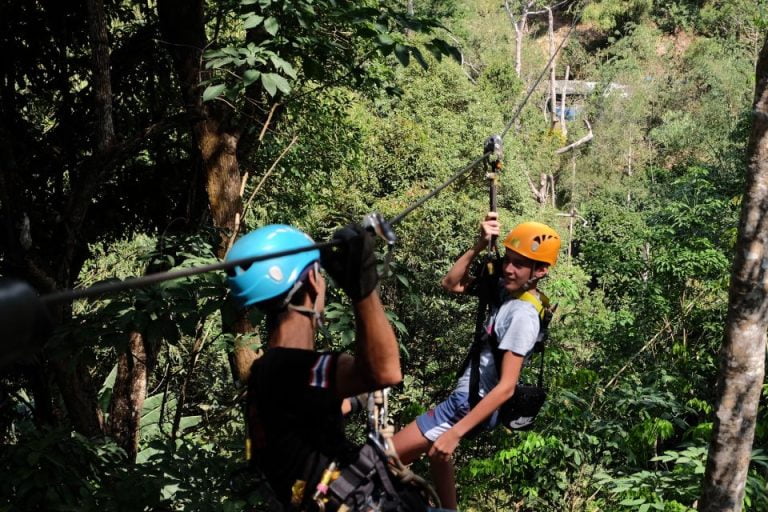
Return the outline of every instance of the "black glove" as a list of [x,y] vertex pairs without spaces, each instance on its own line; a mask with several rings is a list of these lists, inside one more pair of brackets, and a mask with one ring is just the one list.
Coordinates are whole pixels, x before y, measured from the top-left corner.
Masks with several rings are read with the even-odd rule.
[[374,250],[374,237],[359,224],[351,224],[337,231],[333,236],[333,240],[339,240],[343,243],[321,249],[321,261],[322,265],[338,286],[342,288],[353,301],[357,301],[366,297],[375,290],[378,280]]
[[49,333],[52,325],[47,309],[33,288],[23,281],[7,278],[0,278],[0,329],[2,342],[0,346],[0,366],[7,364],[32,354],[40,348],[39,343],[45,340]]

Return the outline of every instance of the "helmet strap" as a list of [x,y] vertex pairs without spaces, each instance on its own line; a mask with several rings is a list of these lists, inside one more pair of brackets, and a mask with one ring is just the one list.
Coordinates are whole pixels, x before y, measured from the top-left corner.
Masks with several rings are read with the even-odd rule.
[[300,313],[312,318],[316,326],[319,327],[323,324],[323,316],[322,312],[318,311],[316,307],[317,301],[315,301],[312,308],[290,304],[288,304],[286,308]]
[[[303,275],[294,285],[287,295],[284,304],[286,308],[308,316],[313,319],[313,322],[316,327],[322,330],[324,327],[323,311],[320,311],[318,307],[318,300],[317,296],[314,300],[311,308],[308,307],[291,304],[290,301],[295,293],[303,286],[305,277]],[[315,261],[312,268],[315,272],[319,272],[319,264]]]
[[523,286],[523,291],[527,291],[534,287],[541,278],[535,276],[538,264],[534,263],[531,268],[531,276],[526,282]]

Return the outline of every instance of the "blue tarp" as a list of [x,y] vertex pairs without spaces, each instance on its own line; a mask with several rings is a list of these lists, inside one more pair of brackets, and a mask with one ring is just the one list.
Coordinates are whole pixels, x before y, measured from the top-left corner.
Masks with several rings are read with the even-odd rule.
[[[575,120],[581,109],[580,107],[570,106],[571,107],[565,107],[564,119],[570,121]],[[555,113],[559,119],[562,107],[556,106]]]

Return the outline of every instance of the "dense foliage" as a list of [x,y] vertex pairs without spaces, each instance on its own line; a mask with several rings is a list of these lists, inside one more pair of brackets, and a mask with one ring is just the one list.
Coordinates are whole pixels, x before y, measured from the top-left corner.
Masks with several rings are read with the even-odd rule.
[[[556,225],[565,242],[560,262],[542,288],[559,306],[546,359],[549,398],[533,432],[511,433],[500,430],[463,443],[457,455],[459,496],[464,510],[686,511],[695,509],[710,431],[717,352],[723,337],[729,275],[745,167],[745,150],[757,52],[768,24],[768,3],[761,1],[678,0],[667,2],[602,0],[588,3],[557,2],[557,36],[562,38],[576,15],[580,16],[557,64],[557,76],[597,83],[591,94],[571,100],[578,113],[565,132],[550,130],[544,86],[536,91],[506,139],[500,205],[504,227],[529,218]],[[524,42],[522,77],[514,69],[514,30],[499,2],[413,1],[413,16],[399,2],[251,0],[218,0],[205,3],[208,40],[198,95],[243,119],[250,139],[237,147],[246,205],[241,231],[272,222],[294,223],[321,241],[337,227],[375,210],[391,218],[479,154],[486,136],[500,131],[547,60],[546,15],[532,15]],[[222,327],[231,316],[222,274],[212,273],[75,305],[64,312],[45,353],[6,370],[0,379],[0,510],[244,510],[268,510],[269,494],[258,479],[244,472],[242,393],[232,382],[228,355],[236,345],[261,346],[260,332],[237,335]],[[9,237],[0,248],[0,273],[30,278],[41,291],[53,285],[29,268],[53,269],[59,287],[215,262],[218,242],[205,208],[190,120],[154,1],[105,0],[112,54],[112,91],[119,146],[106,157],[95,152],[87,18],[81,2],[3,2],[0,13],[14,24],[3,35],[1,173],[22,183],[23,196],[0,195],[6,232],[19,228],[30,240]],[[456,257],[471,244],[487,204],[487,185],[479,168],[397,225],[398,243],[381,293],[401,342],[405,380],[392,394],[392,419],[401,427],[447,395],[471,337],[475,302],[441,292],[437,282]],[[108,423],[118,355],[124,352],[130,331],[141,332],[152,348],[136,460],[108,432],[84,436],[68,398],[67,369],[84,368],[94,406]],[[761,407],[744,509],[768,510],[768,417]],[[327,317],[330,336],[319,341],[321,348],[347,349],[351,344],[352,319],[344,297],[332,289]],[[553,151],[584,136],[588,119],[595,139],[561,156]],[[69,207],[78,202],[81,188],[95,188],[87,203],[91,217]],[[537,183],[548,175],[552,186],[542,199]],[[361,418],[351,419],[350,435],[361,436]],[[249,124],[274,109],[276,121]]]

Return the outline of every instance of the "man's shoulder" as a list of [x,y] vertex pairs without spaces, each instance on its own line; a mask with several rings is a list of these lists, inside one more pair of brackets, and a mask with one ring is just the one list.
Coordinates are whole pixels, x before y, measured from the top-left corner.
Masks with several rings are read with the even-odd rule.
[[309,387],[318,388],[330,388],[333,381],[333,374],[339,354],[338,352],[324,352],[312,350],[278,347],[272,347],[266,351],[264,355],[254,363],[254,372],[261,375],[261,383],[266,379],[270,381],[306,383]]
[[303,371],[308,368],[317,365],[325,366],[330,364],[337,357],[336,353],[293,348],[277,347],[271,347],[261,357],[254,362],[254,367],[260,368],[271,373],[294,373],[298,371]]

